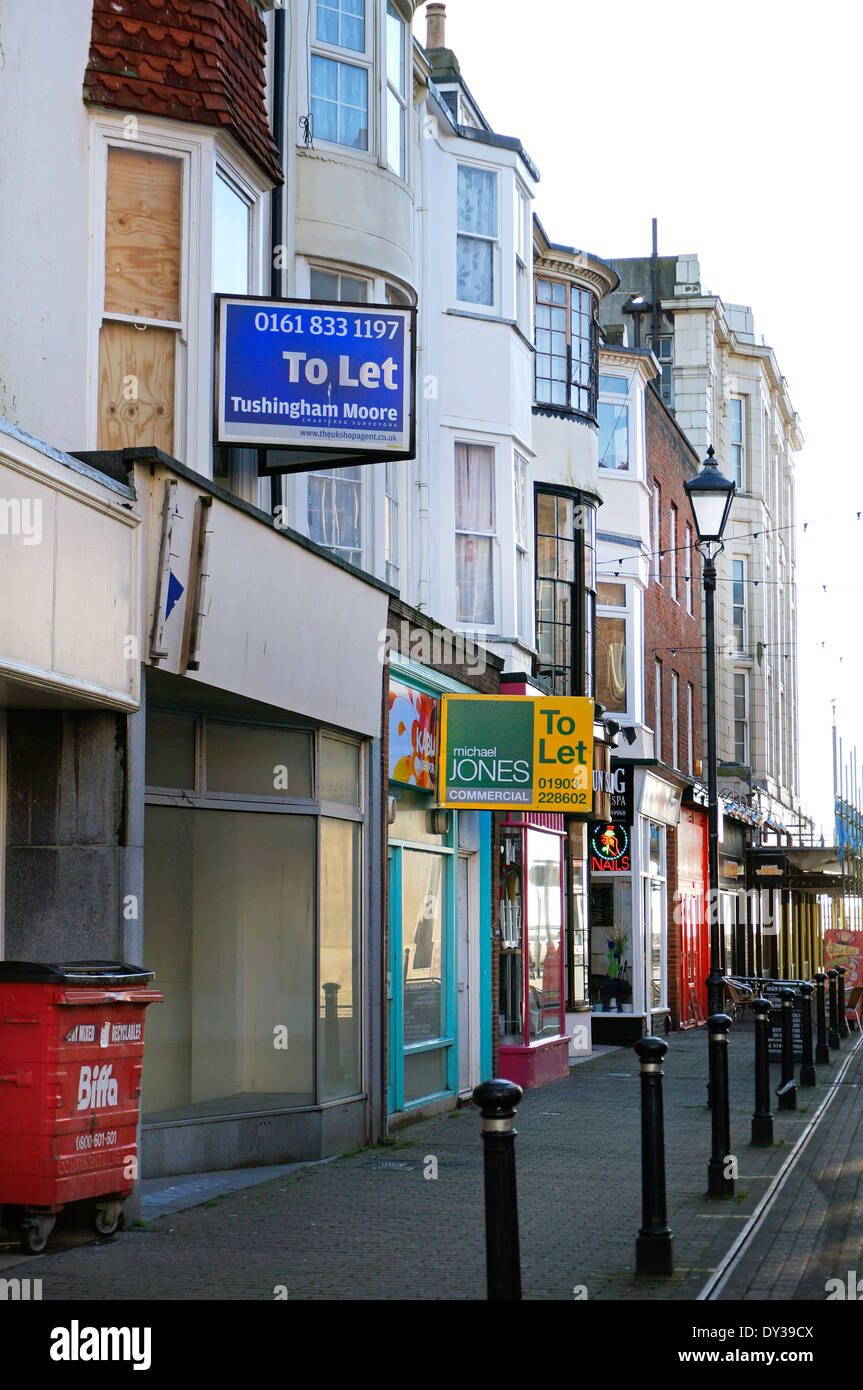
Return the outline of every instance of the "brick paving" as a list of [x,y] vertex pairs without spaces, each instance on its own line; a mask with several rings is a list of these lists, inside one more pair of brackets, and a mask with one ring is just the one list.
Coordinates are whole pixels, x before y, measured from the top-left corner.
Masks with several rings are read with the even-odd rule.
[[[281,1285],[291,1300],[362,1299],[472,1300],[485,1297],[482,1155],[479,1114],[471,1106],[400,1132],[396,1143],[280,1177],[102,1241],[48,1254],[38,1262],[46,1299],[197,1299],[272,1300]],[[711,1119],[705,1104],[707,1041],[704,1028],[672,1036],[665,1064],[665,1104],[669,1221],[675,1237],[676,1274],[668,1279],[647,1279],[634,1275],[635,1240],[640,1223],[640,1086],[637,1060],[631,1048],[610,1052],[574,1068],[568,1079],[527,1093],[519,1107],[517,1153],[524,1297],[572,1300],[579,1285],[594,1299],[695,1299],[745,1224],[795,1141],[811,1119],[840,1063],[819,1068],[819,1087],[799,1093],[800,1110],[775,1116],[776,1145],[767,1151],[749,1146],[752,1088],[752,1029],[740,1024],[730,1034],[732,1149],[739,1159],[738,1196],[712,1202],[705,1195]],[[863,1194],[860,1181],[863,1138],[859,1099],[863,1074],[862,1050],[760,1232],[721,1296],[756,1298],[825,1298],[823,1271],[863,1270]],[[437,1179],[425,1177],[428,1157],[437,1159]]]

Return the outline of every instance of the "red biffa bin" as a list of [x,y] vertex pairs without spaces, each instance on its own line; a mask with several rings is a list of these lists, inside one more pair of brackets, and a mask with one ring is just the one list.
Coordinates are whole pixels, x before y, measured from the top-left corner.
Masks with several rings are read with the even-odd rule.
[[148,1004],[163,1001],[160,991],[148,987],[154,973],[119,962],[89,961],[47,964],[0,960],[0,1207],[5,1208],[4,1225],[17,1227],[23,1247],[31,1254],[43,1251],[59,1211],[70,1202],[87,1202],[91,1225],[101,1235],[115,1232],[137,1175],[137,1132],[142,1079],[145,1011]]

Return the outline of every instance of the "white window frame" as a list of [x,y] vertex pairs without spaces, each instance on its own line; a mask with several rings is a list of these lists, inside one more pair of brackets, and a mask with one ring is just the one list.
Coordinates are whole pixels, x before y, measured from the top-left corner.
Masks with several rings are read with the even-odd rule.
[[[312,90],[311,67],[313,57],[324,58],[337,63],[362,69],[366,74],[367,130],[367,145],[365,149],[324,139],[312,126],[312,145],[367,161],[377,160],[378,132],[381,124],[379,110],[381,97],[376,79],[376,54],[382,52],[379,31],[382,10],[375,0],[364,0],[364,26],[365,48],[362,52],[317,39],[317,18],[318,0],[307,0],[310,8],[308,67],[308,115],[312,116]],[[302,146],[304,142],[302,134],[298,132],[298,143]]]
[[[746,491],[746,441],[747,419],[747,398],[741,394],[733,393],[730,398],[731,403],[729,423],[729,449],[732,460],[731,476],[740,491]],[[739,404],[740,410],[740,440],[734,440],[734,407]]]
[[[600,407],[604,405],[618,408],[618,416],[614,424],[625,414],[626,418],[627,444],[627,469],[618,469],[603,463],[602,456],[598,456],[598,468],[614,476],[629,479],[637,476],[637,449],[633,427],[634,422],[631,409],[634,379],[604,367],[600,361],[597,379],[597,424],[599,428]],[[624,382],[626,389],[625,394],[603,391],[602,380],[609,377]]]
[[534,297],[532,269],[532,230],[531,197],[516,177],[514,185],[515,251],[515,317],[518,328],[529,340],[533,342],[533,301]]
[[672,671],[671,676],[671,766],[679,768],[679,677],[676,671]]
[[[498,560],[499,546],[498,528],[501,508],[500,503],[498,469],[499,455],[498,442],[488,438],[471,437],[465,432],[453,436],[452,451],[453,542],[452,557],[454,627],[469,632],[492,633],[497,631],[500,606],[500,581]],[[456,590],[456,539],[457,534],[491,539],[492,613],[491,621],[485,624],[458,618],[458,596]],[[470,448],[480,448],[488,450],[491,456],[490,466],[492,486],[493,525],[490,530],[466,530],[457,526],[456,493],[455,481],[457,449],[460,445]]]
[[684,530],[685,538],[684,562],[685,604],[687,615],[693,616],[693,578],[692,569],[693,531],[691,525],[686,521]]
[[[734,670],[732,723],[734,758],[735,762],[747,766],[749,762],[749,739],[750,735],[749,722],[749,681],[747,672],[739,670]],[[744,705],[744,715],[742,721],[738,716],[737,708],[738,692],[738,680],[742,681],[742,689]],[[743,749],[744,755],[742,759],[738,759],[738,745],[737,726],[743,723]]]
[[[625,710],[612,712],[614,719],[623,718],[634,722],[638,717],[635,690],[636,669],[635,665],[634,636],[639,630],[633,607],[633,596],[636,591],[634,585],[625,581],[621,576],[612,576],[606,573],[597,575],[597,588],[594,619],[595,639],[598,643],[600,619],[605,617],[624,618],[626,701]],[[614,604],[603,602],[599,596],[598,586],[602,582],[614,583],[624,588],[624,604]],[[598,647],[594,674],[594,688],[598,695]]]
[[[387,460],[382,463],[384,502],[384,574],[385,582],[395,588],[400,590],[402,572],[401,517],[402,507],[400,462],[393,460]],[[391,558],[393,540],[395,549],[395,560]]]
[[[453,301],[459,308],[472,313],[499,316],[501,312],[501,269],[502,259],[501,210],[502,169],[476,161],[460,158],[455,162],[455,234],[456,242],[454,266],[455,272],[455,283],[453,289]],[[496,228],[494,237],[485,234],[460,231],[458,217],[458,172],[461,167],[480,170],[494,175],[496,182]],[[492,304],[458,299],[458,239],[462,236],[470,239],[489,242],[492,247]]]
[[659,481],[654,478],[652,493],[652,501],[653,523],[652,529],[653,577],[656,583],[662,586],[661,571],[661,494],[662,490]]
[[669,580],[669,590],[671,599],[679,605],[677,565],[678,508],[672,501],[669,512],[669,553],[670,557]]
[[654,675],[654,724],[655,756],[658,761],[662,761],[662,661],[656,657]]
[[[748,655],[749,615],[748,588],[748,565],[746,556],[736,555],[732,557],[731,593],[732,605],[732,634],[733,648],[736,655]],[[742,575],[741,584],[743,599],[742,604],[736,604],[734,600],[734,588],[736,581],[736,566],[741,565]],[[739,608],[742,614],[742,621],[739,634],[735,614]]]
[[514,518],[513,531],[515,547],[515,587],[516,635],[525,643],[532,646],[534,641],[532,620],[534,585],[531,573],[529,539],[531,532],[531,523],[529,499],[531,490],[530,481],[530,467],[527,459],[516,449],[513,456],[513,496]]
[[687,682],[687,766],[686,770],[689,775],[694,775],[694,731],[693,727],[694,707],[694,689],[691,682]]
[[[382,81],[384,109],[381,122],[382,138],[381,161],[390,172],[403,181],[408,180],[410,171],[411,142],[410,118],[412,106],[412,73],[410,35],[410,26],[395,0],[388,0],[383,9],[384,36],[383,40]],[[404,95],[391,85],[387,70],[387,23],[390,6],[401,23],[405,89]],[[402,109],[404,125],[403,158],[404,168],[400,171],[394,168],[390,161],[388,113],[388,97],[391,92]]]
[[108,149],[113,146],[182,159],[181,317],[177,326],[159,320],[162,327],[176,327],[174,422],[174,456],[207,479],[213,477],[212,412],[213,308],[212,292],[215,179],[217,169],[251,204],[249,294],[263,293],[264,287],[263,200],[271,185],[249,156],[223,143],[214,131],[138,114],[130,127],[127,116],[99,111],[90,117],[90,227],[87,356],[88,380],[86,431],[92,450],[97,448],[99,417],[99,332],[104,318],[135,323],[135,317],[104,313],[107,174]]

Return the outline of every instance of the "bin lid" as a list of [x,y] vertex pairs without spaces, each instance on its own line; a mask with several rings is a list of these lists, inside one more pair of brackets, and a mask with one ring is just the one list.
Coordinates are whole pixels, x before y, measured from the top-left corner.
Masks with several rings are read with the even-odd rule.
[[52,963],[0,960],[0,982],[15,983],[33,983],[97,987],[119,987],[144,984],[153,979],[155,972],[123,962],[99,960],[83,960]]

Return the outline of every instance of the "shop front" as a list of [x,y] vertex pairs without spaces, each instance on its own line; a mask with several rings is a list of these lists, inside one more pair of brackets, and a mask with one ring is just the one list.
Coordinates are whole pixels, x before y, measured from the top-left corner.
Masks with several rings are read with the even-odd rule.
[[677,885],[672,897],[678,948],[678,997],[672,1013],[672,1025],[685,1029],[703,1023],[707,1017],[706,981],[709,970],[709,928],[707,908],[708,862],[708,835],[706,807],[689,801],[681,806],[680,820],[676,830],[677,858]]
[[492,816],[489,811],[442,809],[436,806],[436,770],[441,694],[467,691],[471,688],[396,652],[391,652],[388,700],[388,1052],[387,1108],[390,1125],[450,1108],[491,1072],[491,884]]
[[569,1041],[565,1031],[564,1004],[564,857],[567,838],[562,814],[529,812],[503,816],[500,827],[499,919],[499,1074],[524,1087],[533,1087],[568,1075]]
[[664,1030],[669,1016],[668,975],[667,830],[678,822],[680,808],[680,791],[645,768],[634,768],[634,791],[636,810],[633,827],[613,822],[590,822],[589,833],[590,900],[590,988],[593,1040],[599,1043],[630,1043],[646,1033]]

